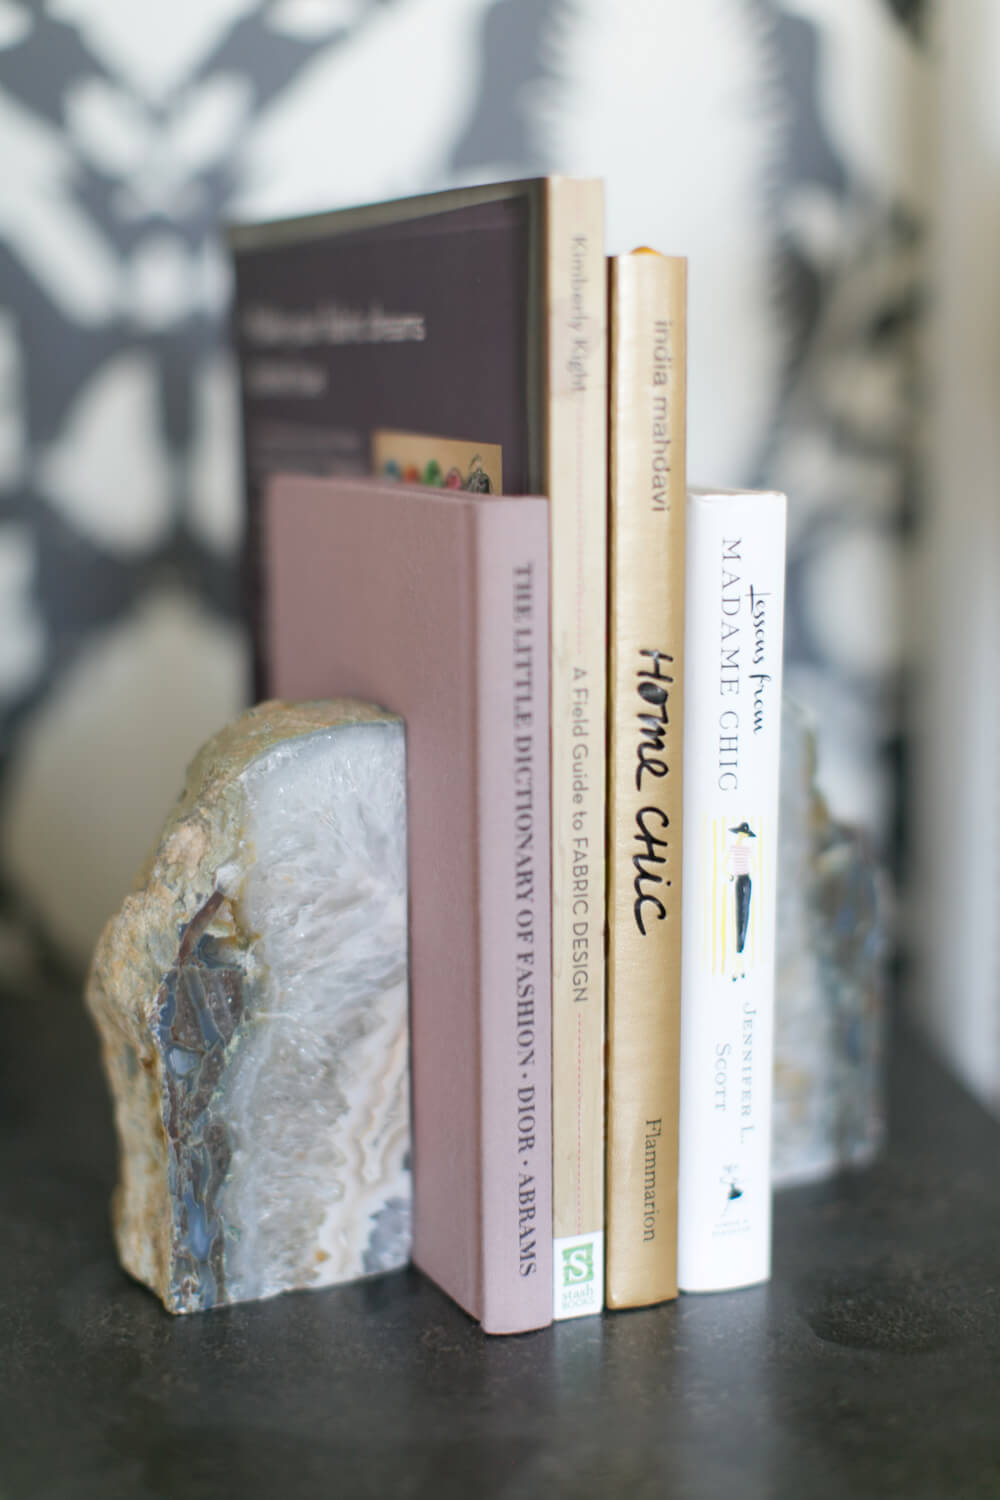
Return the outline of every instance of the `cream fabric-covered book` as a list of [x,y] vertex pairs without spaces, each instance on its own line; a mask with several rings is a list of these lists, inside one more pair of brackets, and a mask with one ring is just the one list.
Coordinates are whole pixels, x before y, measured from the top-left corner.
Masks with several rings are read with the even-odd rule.
[[609,1308],[640,1306],[677,1294],[677,1153],[681,956],[682,704],[684,640],[686,261],[642,251],[610,260],[610,367],[608,957],[607,1237],[606,1297]]

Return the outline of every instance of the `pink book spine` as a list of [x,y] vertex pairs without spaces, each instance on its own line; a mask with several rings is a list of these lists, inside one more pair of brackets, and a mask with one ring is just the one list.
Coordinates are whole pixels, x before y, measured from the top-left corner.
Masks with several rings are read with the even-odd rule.
[[552,1318],[551,1045],[548,579],[548,509],[545,501],[484,505],[476,531],[480,627],[477,684],[481,934],[481,1013],[480,1036],[482,1198],[482,1327],[489,1333],[514,1333],[548,1325]]

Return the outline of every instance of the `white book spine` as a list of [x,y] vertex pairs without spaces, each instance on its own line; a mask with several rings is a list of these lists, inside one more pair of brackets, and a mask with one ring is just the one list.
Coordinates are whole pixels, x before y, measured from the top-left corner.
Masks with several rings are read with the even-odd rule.
[[775,914],[786,515],[785,497],[777,493],[691,491],[688,498],[683,823],[685,831],[683,866],[678,1282],[682,1291],[713,1291],[758,1283],[770,1275],[771,1184],[770,1163],[775,957]]

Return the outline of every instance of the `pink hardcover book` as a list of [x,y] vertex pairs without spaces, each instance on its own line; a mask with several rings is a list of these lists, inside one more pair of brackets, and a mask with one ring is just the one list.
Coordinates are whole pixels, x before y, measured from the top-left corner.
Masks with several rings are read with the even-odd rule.
[[492,1333],[514,1333],[551,1322],[551,1091],[548,626],[548,506],[541,498],[486,496],[370,480],[280,475],[271,480],[266,499],[264,569],[271,692],[292,699],[340,694],[361,697],[401,714],[406,720],[409,824],[414,1210],[414,1262]]

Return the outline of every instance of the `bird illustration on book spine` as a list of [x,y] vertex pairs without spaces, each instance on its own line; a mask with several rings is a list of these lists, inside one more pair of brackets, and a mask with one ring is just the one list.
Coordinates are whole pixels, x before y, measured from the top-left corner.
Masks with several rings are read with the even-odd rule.
[[727,1163],[723,1167],[719,1180],[724,1190],[725,1197],[722,1212],[723,1218],[727,1213],[734,1204],[739,1204],[744,1195],[744,1189],[741,1169],[738,1163]]

